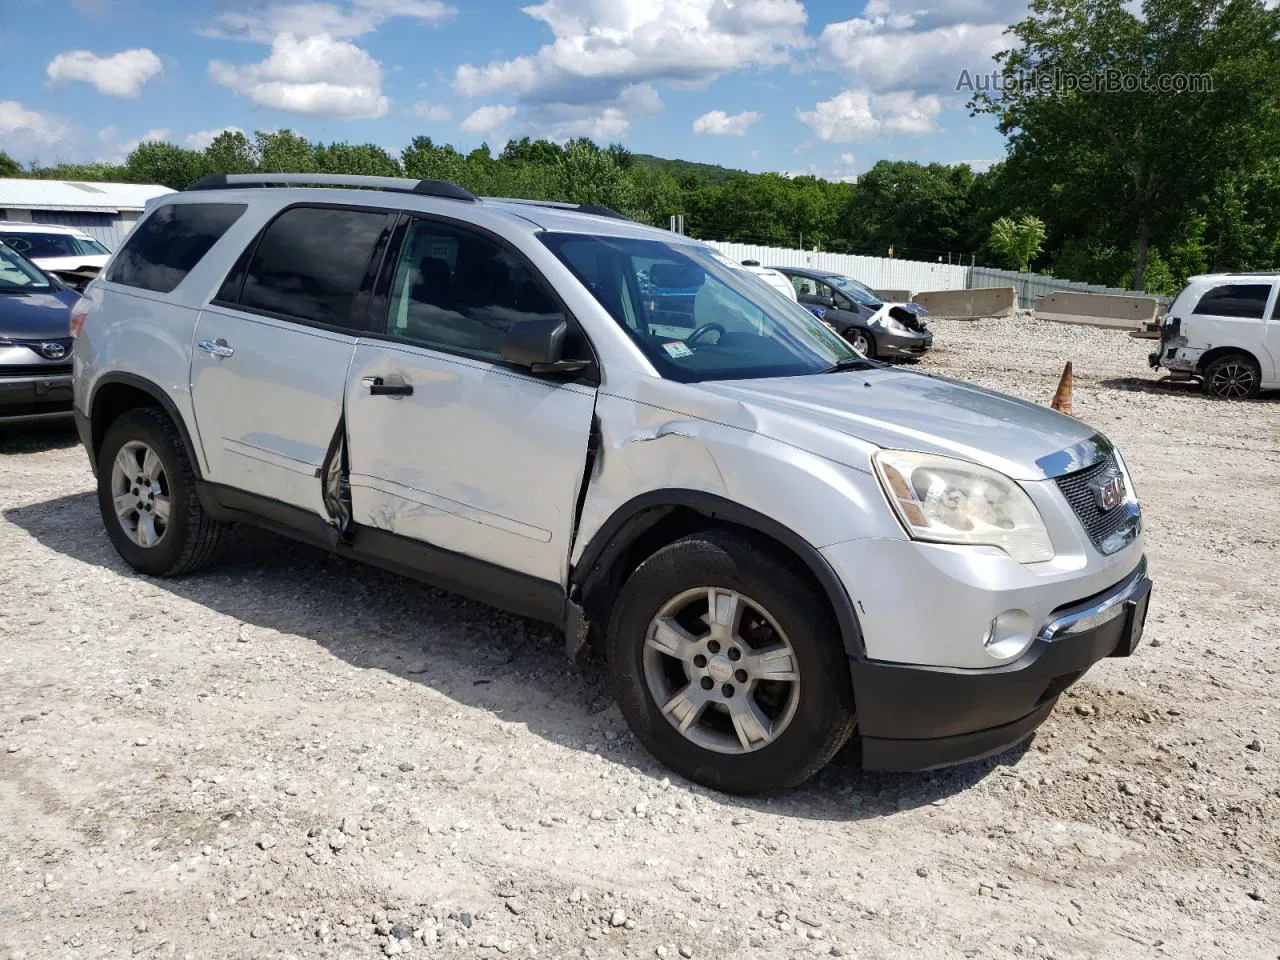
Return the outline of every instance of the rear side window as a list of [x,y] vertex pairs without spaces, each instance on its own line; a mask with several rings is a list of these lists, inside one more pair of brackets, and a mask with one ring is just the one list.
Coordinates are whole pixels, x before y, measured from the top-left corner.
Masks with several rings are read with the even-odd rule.
[[249,261],[239,299],[240,307],[323,325],[362,329],[364,325],[355,308],[361,294],[370,291],[376,269],[375,254],[387,241],[393,219],[383,212],[313,207],[294,207],[283,212],[265,229]]
[[1235,284],[1216,287],[1202,296],[1194,312],[1197,314],[1262,320],[1272,289],[1271,285],[1253,284]]
[[246,211],[246,205],[223,203],[168,204],[157,209],[131,232],[107,275],[109,281],[161,293],[171,292],[200,261],[227,230]]

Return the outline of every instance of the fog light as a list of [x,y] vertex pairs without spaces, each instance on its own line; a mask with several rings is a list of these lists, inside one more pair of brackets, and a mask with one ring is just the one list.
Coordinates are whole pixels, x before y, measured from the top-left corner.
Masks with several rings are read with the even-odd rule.
[[1033,622],[1029,613],[1023,610],[1007,610],[992,620],[983,639],[983,643],[987,653],[996,660],[1005,661],[1013,659],[1025,652],[1033,640]]

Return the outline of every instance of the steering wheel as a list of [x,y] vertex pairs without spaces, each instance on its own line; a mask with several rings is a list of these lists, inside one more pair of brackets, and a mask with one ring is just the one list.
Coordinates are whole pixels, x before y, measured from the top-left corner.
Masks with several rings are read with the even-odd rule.
[[699,327],[684,340],[687,345],[692,346],[696,340],[705,334],[711,331],[717,331],[722,338],[726,333],[726,329],[720,324],[715,322],[710,322]]

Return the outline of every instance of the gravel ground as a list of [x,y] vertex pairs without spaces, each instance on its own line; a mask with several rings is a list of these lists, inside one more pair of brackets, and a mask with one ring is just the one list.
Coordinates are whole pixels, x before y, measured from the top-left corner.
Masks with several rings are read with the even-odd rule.
[[863,775],[847,753],[807,786],[774,798],[745,800],[716,794],[669,776],[636,745],[609,699],[599,667],[569,668],[553,631],[264,534],[243,532],[211,572],[178,581],[147,580],[125,568],[102,533],[84,455],[66,429],[0,434],[0,945],[15,957],[356,957],[418,953],[454,957],[995,957],[1277,957],[1280,953],[1280,786],[1277,673],[1280,402],[1212,403],[1185,386],[1158,385],[1144,364],[1148,344],[1113,333],[1015,319],[937,324],[937,351],[920,366],[1048,403],[1065,360],[1075,361],[1075,411],[1123,446],[1145,504],[1154,592],[1146,643],[1132,660],[1103,662],[1067,696],[1030,745],[980,764],[919,776]]

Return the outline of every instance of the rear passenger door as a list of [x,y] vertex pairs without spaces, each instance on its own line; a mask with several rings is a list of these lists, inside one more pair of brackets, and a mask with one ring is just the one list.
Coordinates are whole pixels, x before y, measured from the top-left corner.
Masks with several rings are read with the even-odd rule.
[[589,359],[589,346],[549,286],[520,253],[486,232],[451,222],[416,217],[407,223],[396,264],[389,264],[375,301],[375,314],[385,319],[380,336],[373,331],[359,345],[347,379],[348,452],[354,521],[444,551],[484,561],[539,581],[564,585],[579,493],[583,481],[596,391],[593,384],[539,377],[502,361],[502,342],[511,326],[534,318],[560,316],[571,324],[564,357]]
[[374,277],[395,221],[394,215],[375,210],[299,204],[285,209],[268,224],[240,258],[212,303],[201,314],[194,339],[190,376],[195,419],[212,482],[315,513],[325,515],[320,473],[340,427],[346,377],[358,337],[365,328]]

